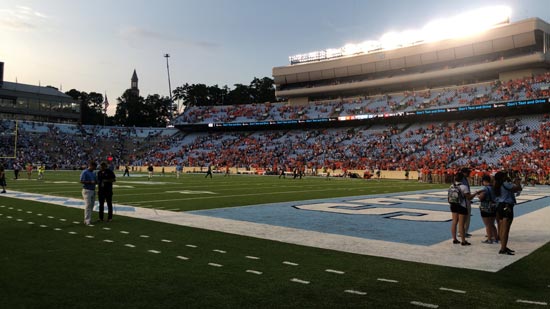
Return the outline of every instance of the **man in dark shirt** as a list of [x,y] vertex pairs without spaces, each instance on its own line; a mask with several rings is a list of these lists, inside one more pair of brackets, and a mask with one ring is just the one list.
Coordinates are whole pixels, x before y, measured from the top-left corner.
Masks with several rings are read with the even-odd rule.
[[205,176],[206,179],[209,175],[211,179],[212,177],[212,166],[210,163],[208,166],[207,172]]
[[113,213],[112,197],[113,195],[113,184],[116,180],[116,177],[112,170],[107,168],[107,163],[103,162],[100,165],[100,170],[97,174],[98,183],[99,213],[99,220],[102,221],[104,220],[104,205],[107,201],[108,211],[108,222],[112,221]]

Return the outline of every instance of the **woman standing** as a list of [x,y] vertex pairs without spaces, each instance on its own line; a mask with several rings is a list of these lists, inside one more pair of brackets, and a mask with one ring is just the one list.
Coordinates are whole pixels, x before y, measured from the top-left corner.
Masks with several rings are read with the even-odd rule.
[[513,208],[516,203],[516,194],[522,190],[520,177],[516,177],[512,180],[507,173],[501,171],[495,174],[495,182],[494,189],[497,205],[496,217],[498,221],[498,232],[501,246],[499,254],[514,255],[514,251],[507,247],[510,228],[514,217]]
[[488,175],[484,175],[481,180],[484,187],[476,193],[479,197],[481,204],[479,208],[480,210],[480,214],[484,223],[486,229],[487,239],[481,242],[485,243],[490,244],[498,242],[499,236],[498,238],[497,230],[495,226],[496,213],[496,209],[495,196],[493,188],[491,185],[491,177]]
[[[455,191],[459,195],[456,200],[451,201],[451,198],[449,198],[449,202],[452,215],[451,232],[453,239],[453,244],[460,244],[465,247],[472,244],[466,241],[465,226],[465,219],[468,213],[467,208],[466,200],[470,200],[474,197],[470,192],[467,186],[462,183],[463,179],[465,176],[461,173],[457,173],[454,178],[454,182],[451,186],[450,191]],[[458,231],[461,237],[461,242],[457,238],[457,224],[458,226]],[[451,195],[451,192],[448,193]]]

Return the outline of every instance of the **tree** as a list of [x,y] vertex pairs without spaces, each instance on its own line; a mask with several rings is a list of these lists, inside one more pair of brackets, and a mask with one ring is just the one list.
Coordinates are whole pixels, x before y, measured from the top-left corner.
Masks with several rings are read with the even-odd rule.
[[145,99],[129,89],[119,98],[117,100],[118,102],[116,112],[114,117],[116,124],[125,126],[148,127],[165,127],[171,118],[172,108],[173,108],[172,103],[169,97],[162,97],[158,94],[150,95]]
[[173,98],[176,102],[177,101],[181,100],[184,104],[182,105],[191,106],[195,104],[192,104],[192,100],[190,99],[188,94],[190,86],[187,82],[181,86],[177,87],[173,90]]
[[208,99],[210,103],[209,105],[224,105],[224,102],[226,97],[228,93],[228,89],[226,85],[224,88],[219,88],[219,87],[216,83],[216,85],[208,87]]
[[241,84],[234,84],[235,88],[229,92],[228,97],[228,99],[229,103],[227,101],[226,103],[236,105],[239,104],[248,104],[252,103],[252,94],[250,93],[250,89],[248,86]]
[[181,100],[185,106],[196,106],[231,105],[270,102],[274,102],[276,99],[273,79],[266,77],[260,79],[255,77],[249,86],[242,84],[235,84],[233,91],[226,85],[221,88],[217,85],[209,86],[202,84],[185,84],[176,88],[173,92],[173,96],[174,100]]
[[122,96],[117,99],[118,102],[114,118],[115,118],[115,123],[119,125],[130,126],[140,126],[142,123],[142,118],[143,114],[142,112],[144,107],[143,98],[138,95],[130,89],[127,89]]
[[72,99],[80,103],[81,105],[81,120],[82,124],[95,125],[99,125],[103,124],[104,120],[104,116],[103,103],[104,99],[102,94],[94,92],[88,93],[79,91],[75,89],[72,89],[65,93],[73,98]]
[[270,78],[266,77],[259,79],[255,77],[250,85],[250,92],[253,98],[254,102],[258,103],[271,102],[275,102],[276,100],[275,93],[274,80]]
[[157,94],[153,95],[149,95],[145,100],[145,110],[148,114],[143,118],[149,123],[148,126],[156,127],[160,126],[165,127],[171,119],[173,110],[173,106],[171,101],[169,97],[162,97]]

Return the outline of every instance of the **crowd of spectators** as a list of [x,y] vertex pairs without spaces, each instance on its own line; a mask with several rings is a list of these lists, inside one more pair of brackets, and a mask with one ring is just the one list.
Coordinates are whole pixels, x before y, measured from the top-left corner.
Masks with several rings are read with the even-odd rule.
[[[20,121],[18,129],[17,152],[9,140],[15,131],[15,121],[0,120],[2,142],[0,149],[3,158],[15,155],[16,159],[4,159],[4,165],[8,167],[16,161],[23,165],[30,163],[37,165],[44,163],[48,168],[79,169],[91,158],[99,160],[112,159],[113,166],[136,165],[174,166],[179,163],[188,166],[234,167],[272,171],[301,169],[308,170],[363,170],[371,172],[375,170],[415,170],[424,174],[444,175],[461,166],[468,166],[485,172],[505,168],[519,169],[541,180],[550,174],[550,162],[547,158],[550,151],[550,121],[547,114],[517,117],[462,121],[317,129],[222,133],[195,132],[184,133],[174,129],[83,126]],[[190,108],[180,117],[184,121],[234,121],[275,119],[304,119],[411,108],[418,109],[455,104],[485,104],[489,102],[549,97],[550,73],[538,76],[505,82],[496,82],[438,90],[414,91],[368,98],[353,98],[315,102],[308,105],[292,106],[282,103]]]
[[[541,180],[550,173],[550,166],[546,158],[550,145],[548,116],[543,116],[501,119],[491,119],[442,123],[418,124],[409,127],[387,126],[327,129],[321,130],[306,130],[223,133],[193,133],[182,139],[172,139],[172,146],[164,144],[164,150],[155,152],[154,157],[157,163],[169,165],[178,162],[191,166],[206,166],[210,164],[223,167],[255,168],[270,171],[284,170],[291,171],[296,168],[310,169],[353,170],[413,170],[443,174],[464,166],[488,172],[506,168],[520,169],[531,174],[536,173]],[[519,160],[509,157],[520,155],[527,152],[525,164],[515,164]]]
[[[462,166],[467,166],[484,171],[504,169],[520,169],[542,181],[550,174],[550,120],[547,114],[532,117],[402,125],[304,130],[216,133],[199,132],[186,134],[178,133],[165,134],[162,130],[144,132],[138,128],[106,128],[95,126],[76,126],[28,123],[19,126],[17,160],[22,165],[29,163],[37,165],[44,163],[48,168],[79,169],[91,158],[102,160],[111,157],[115,166],[127,164],[141,166],[152,164],[156,166],[174,166],[179,163],[188,166],[236,167],[272,171],[301,169],[308,170],[363,170],[372,173],[376,170],[416,170],[425,175],[429,174],[440,175]],[[1,125],[4,132],[15,129],[12,122],[2,120]],[[3,144],[3,151],[8,154],[10,150]],[[13,162],[4,162],[9,167]]]
[[[80,169],[86,166],[88,161],[92,158],[97,160],[108,161],[114,166],[126,164],[142,147],[149,149],[149,145],[156,142],[167,129],[134,128],[116,127],[90,126],[60,124],[26,121],[19,121],[16,134],[15,121],[9,120],[0,121],[2,141],[0,148],[0,155],[3,159],[3,164],[8,167],[18,163],[23,166],[30,164],[37,166],[44,164],[48,169]],[[172,135],[178,130],[172,129]]]
[[377,114],[392,111],[410,111],[444,107],[472,106],[486,104],[490,102],[498,102],[514,100],[523,100],[550,97],[550,72],[536,76],[517,79],[506,82],[497,81],[485,83],[452,87],[414,91],[405,91],[401,93],[386,94],[368,97],[344,98],[314,102],[305,105],[291,106],[282,102],[262,104],[233,105],[229,106],[194,106],[187,108],[183,114],[175,120],[177,124],[186,124],[230,122],[251,122],[265,120],[309,119],[335,117],[362,114]]

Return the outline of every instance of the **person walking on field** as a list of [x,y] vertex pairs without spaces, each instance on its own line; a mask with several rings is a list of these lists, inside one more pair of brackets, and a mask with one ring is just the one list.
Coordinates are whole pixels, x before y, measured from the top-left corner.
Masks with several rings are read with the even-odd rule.
[[6,189],[5,191],[7,185],[6,182],[5,171],[4,167],[0,162],[0,186],[2,187],[2,191],[0,193],[6,193]]
[[212,167],[210,163],[208,166],[207,172],[205,176],[206,179],[208,177],[209,175],[211,179],[212,177]]
[[30,163],[29,162],[26,166],[27,176],[29,181],[31,178],[33,169],[33,165]]
[[21,165],[17,162],[13,164],[14,176],[14,180],[18,180],[19,178],[19,174],[21,169]]
[[84,225],[90,225],[91,223],[93,207],[95,203],[95,189],[97,182],[97,177],[94,171],[98,165],[94,161],[90,161],[87,168],[82,172],[80,177],[80,181],[82,185],[82,194],[85,206],[84,221]]
[[154,169],[152,164],[150,164],[147,169],[148,171],[148,180],[151,180],[152,176],[153,178],[153,173]]
[[113,190],[113,184],[116,180],[116,177],[112,170],[110,170],[105,162],[100,163],[100,170],[97,174],[98,186],[99,212],[99,220],[104,222],[104,205],[106,201],[108,209],[108,215],[107,222],[111,222],[113,217],[113,206],[112,202]]
[[183,170],[183,168],[182,163],[178,162],[176,166],[176,178],[179,179]]
[[45,171],[45,167],[42,163],[38,168],[38,180],[43,180],[44,178]]

